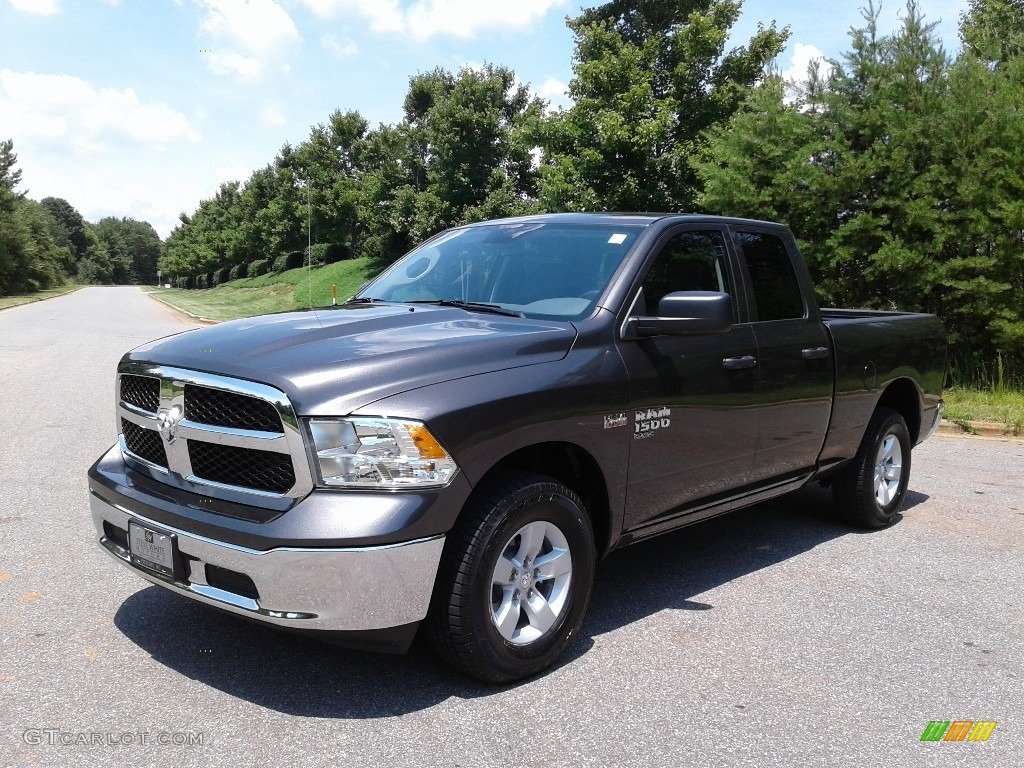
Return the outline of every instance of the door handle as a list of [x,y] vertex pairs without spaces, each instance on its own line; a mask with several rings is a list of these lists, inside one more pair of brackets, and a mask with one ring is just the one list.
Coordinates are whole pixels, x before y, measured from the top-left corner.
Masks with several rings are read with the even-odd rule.
[[807,348],[802,350],[802,356],[804,360],[817,360],[826,358],[830,356],[830,350],[826,347],[816,347],[812,348]]
[[733,371],[749,369],[756,367],[757,363],[757,358],[750,356],[727,358],[723,359],[723,365],[726,370]]

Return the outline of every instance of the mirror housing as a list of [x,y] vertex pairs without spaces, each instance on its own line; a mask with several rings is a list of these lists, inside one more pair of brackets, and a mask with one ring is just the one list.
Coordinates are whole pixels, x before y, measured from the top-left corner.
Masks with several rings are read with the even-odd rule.
[[732,299],[730,295],[725,293],[700,291],[672,292],[660,299],[657,317],[631,317],[627,323],[627,337],[635,338],[662,335],[673,335],[721,334],[731,330],[733,323]]

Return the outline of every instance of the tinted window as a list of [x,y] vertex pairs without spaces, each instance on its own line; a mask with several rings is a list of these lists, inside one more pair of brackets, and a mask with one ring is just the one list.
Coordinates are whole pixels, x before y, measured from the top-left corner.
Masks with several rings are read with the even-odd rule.
[[728,262],[723,235],[716,231],[689,231],[676,234],[664,245],[643,282],[643,297],[646,302],[646,310],[640,306],[640,310],[651,316],[657,315],[659,299],[670,293],[681,291],[707,291],[728,293],[733,296],[733,306],[734,322],[738,322],[736,302],[728,269]]
[[779,238],[769,234],[750,232],[738,232],[735,237],[746,261],[760,321],[766,321],[805,317],[805,309],[799,285],[790,256],[783,241]]

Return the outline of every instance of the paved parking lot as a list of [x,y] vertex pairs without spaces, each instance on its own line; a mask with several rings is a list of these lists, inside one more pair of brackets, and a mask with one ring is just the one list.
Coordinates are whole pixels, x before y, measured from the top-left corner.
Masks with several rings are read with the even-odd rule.
[[[911,490],[903,518],[889,530],[864,534],[834,519],[828,494],[816,488],[616,553],[600,564],[591,612],[570,654],[549,674],[516,686],[492,689],[468,682],[441,666],[423,642],[400,658],[352,652],[285,635],[207,610],[149,585],[118,566],[94,544],[84,471],[114,440],[113,372],[119,355],[137,343],[188,328],[134,288],[90,288],[72,295],[0,313],[0,765],[5,766],[535,766],[1022,766],[1024,754],[1024,443],[970,438],[936,438],[915,451]],[[921,743],[919,738],[931,720],[994,720],[999,724],[985,743]]]

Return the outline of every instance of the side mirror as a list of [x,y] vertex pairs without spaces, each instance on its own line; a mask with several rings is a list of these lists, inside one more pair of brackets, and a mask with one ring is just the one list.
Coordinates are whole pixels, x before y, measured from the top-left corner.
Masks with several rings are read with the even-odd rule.
[[669,293],[659,301],[658,317],[631,317],[627,324],[627,334],[634,338],[664,335],[720,334],[731,330],[733,313],[731,296],[725,293],[698,291]]

